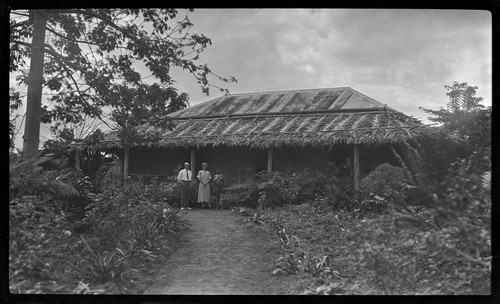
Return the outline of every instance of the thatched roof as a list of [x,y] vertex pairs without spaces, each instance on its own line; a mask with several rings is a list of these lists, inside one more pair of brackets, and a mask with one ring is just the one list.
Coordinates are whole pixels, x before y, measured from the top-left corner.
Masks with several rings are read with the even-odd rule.
[[[146,124],[138,127],[138,132],[146,137],[156,134],[154,141],[146,141],[140,144],[144,146],[167,147],[187,147],[213,145],[242,146],[263,148],[284,146],[316,146],[331,147],[336,144],[362,143],[375,145],[405,141],[412,137],[424,127],[420,122],[348,87],[338,88],[227,95],[210,100],[169,115],[177,126],[172,130],[163,130]],[[106,140],[99,145],[102,148],[121,147],[116,134],[106,134]]]

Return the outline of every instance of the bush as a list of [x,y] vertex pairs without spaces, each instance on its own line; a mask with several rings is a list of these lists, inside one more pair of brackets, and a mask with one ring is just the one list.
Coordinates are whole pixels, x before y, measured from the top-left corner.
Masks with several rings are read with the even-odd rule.
[[[288,238],[284,237],[281,243],[284,252],[276,262],[275,273],[294,274],[306,273],[311,275],[308,284],[299,283],[306,294],[415,294],[419,295],[432,294],[489,294],[491,270],[487,267],[491,260],[490,252],[486,251],[477,257],[475,253],[465,251],[459,252],[447,248],[445,244],[455,246],[453,239],[447,238],[447,234],[459,232],[452,227],[444,230],[431,229],[421,225],[413,225],[417,221],[397,222],[398,214],[388,213],[369,218],[360,219],[354,211],[332,211],[325,202],[325,209],[317,210],[306,204],[268,211],[262,215],[261,220],[273,227],[272,221],[279,221],[282,227],[286,227]],[[333,271],[314,277],[306,265],[311,265],[304,256],[305,252],[309,253],[310,261],[314,260],[319,267],[327,267]],[[429,210],[417,211],[423,217],[428,218]],[[327,255],[329,262],[321,266],[321,261]],[[300,239],[300,245],[296,240],[292,235]],[[285,244],[291,245],[285,249]]]
[[80,196],[79,192],[72,186],[59,180],[59,178],[68,172],[54,171],[45,171],[42,165],[44,162],[51,161],[49,157],[33,159],[24,161],[20,159],[11,159],[9,169],[10,176],[9,199],[13,199],[17,197],[37,195],[46,201],[49,201],[55,198],[72,198]]
[[242,206],[253,208],[257,208],[258,198],[259,198],[257,185],[249,183],[247,184],[235,184],[227,187],[221,195],[221,200],[223,201],[225,208],[241,207]]
[[[23,282],[34,280],[39,281],[52,279],[59,274],[65,272],[66,267],[61,261],[65,260],[67,256],[76,251],[72,245],[72,241],[69,223],[61,213],[56,212],[45,204],[40,197],[34,196],[24,196],[19,198],[14,199],[9,202],[9,281],[11,286],[18,286]],[[22,291],[22,289],[27,290],[34,287],[23,284],[24,285],[11,291],[14,292]]]
[[365,177],[360,181],[360,186],[363,190],[380,196],[389,197],[391,196],[393,191],[398,191],[402,189],[405,183],[405,173],[403,168],[393,166],[387,163],[383,163],[378,166]]
[[91,229],[92,233],[100,236],[101,246],[111,249],[116,244],[130,237],[133,229],[142,235],[150,225],[154,225],[154,230],[158,230],[165,234],[178,235],[182,227],[175,211],[169,208],[169,205],[174,203],[168,200],[175,188],[176,181],[162,181],[155,179],[146,184],[141,178],[137,180],[128,180],[122,188],[109,187],[100,193],[95,195],[94,201],[89,207],[82,223]]
[[78,278],[83,278],[87,280],[91,280],[98,283],[103,283],[114,280],[119,279],[123,280],[124,275],[132,271],[138,271],[130,267],[131,262],[129,256],[122,254],[118,251],[111,252],[105,251],[102,253],[98,251],[97,253],[93,250],[83,237],[81,238],[89,254],[75,264],[69,263],[69,264],[73,269]]
[[307,168],[303,169],[294,168],[295,170],[289,168],[288,171],[282,172],[277,171],[270,173],[263,171],[257,175],[258,186],[260,190],[268,186],[273,186],[279,188],[282,196],[285,203],[291,204],[302,203],[307,200],[312,200],[317,193],[321,193],[325,191],[325,174],[313,171]]
[[257,188],[262,191],[267,188],[272,188],[279,189],[279,199],[287,203],[294,203],[297,201],[302,179],[304,176],[302,172],[289,174],[290,173],[281,172],[277,171],[269,173],[263,171],[256,176],[258,181]]
[[407,182],[405,172],[403,168],[397,167],[387,163],[383,163],[378,166],[360,181],[360,189],[369,194],[360,202],[360,209],[364,212],[370,212],[379,213],[385,211],[391,203],[405,207],[406,203],[407,193],[410,188]]
[[347,158],[341,165],[337,165],[332,162],[328,163],[329,174],[326,178],[327,182],[325,186],[326,191],[324,195],[333,210],[342,210],[351,211],[355,209],[359,204],[360,193],[354,189],[352,167],[350,158]]
[[[103,283],[109,280],[114,281],[135,265],[145,267],[144,261],[150,262],[161,254],[169,254],[183,229],[183,225],[175,210],[169,208],[170,199],[173,195],[175,182],[156,179],[145,182],[141,180],[128,180],[121,188],[108,185],[101,187],[101,192],[95,194],[89,177],[83,176],[82,172],[66,166],[63,161],[52,161],[49,167],[43,165],[49,158],[22,161],[12,158],[10,164],[9,237],[9,285],[12,293],[21,293],[106,292],[110,290],[121,292],[116,287],[97,289],[86,288],[91,283]],[[85,233],[84,240],[74,236],[79,233]],[[70,269],[74,269],[72,277],[68,276]],[[72,267],[68,262],[68,256],[72,257],[71,261]],[[69,285],[79,283],[76,289]]]

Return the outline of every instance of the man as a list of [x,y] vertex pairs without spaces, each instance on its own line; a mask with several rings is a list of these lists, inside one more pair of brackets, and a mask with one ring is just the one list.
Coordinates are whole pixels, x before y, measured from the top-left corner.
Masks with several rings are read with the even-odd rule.
[[184,169],[181,170],[178,175],[177,179],[180,184],[181,188],[180,193],[181,191],[181,209],[191,209],[188,205],[188,190],[189,192],[190,185],[192,178],[192,174],[190,170],[189,169],[189,163],[185,161],[184,165]]

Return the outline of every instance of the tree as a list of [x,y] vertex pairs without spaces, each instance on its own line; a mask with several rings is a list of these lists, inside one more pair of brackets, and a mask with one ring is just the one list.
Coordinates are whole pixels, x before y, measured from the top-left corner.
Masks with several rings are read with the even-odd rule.
[[470,146],[479,145],[486,147],[491,145],[491,107],[486,107],[479,103],[484,99],[481,97],[476,97],[477,86],[471,86],[466,82],[460,83],[456,81],[450,86],[446,85],[444,86],[447,91],[446,95],[450,98],[445,108],[442,107],[438,110],[427,109],[420,107],[421,110],[432,115],[429,119],[442,125],[443,129],[458,141],[467,142]]
[[[187,97],[185,93],[178,94],[169,72],[175,67],[185,70],[195,77],[204,93],[208,95],[210,87],[222,88],[211,84],[210,77],[226,82],[235,82],[234,77],[224,78],[213,73],[207,65],[198,63],[200,53],[212,42],[209,38],[201,34],[192,34],[188,31],[193,25],[186,14],[183,18],[178,18],[178,11],[174,9],[59,9],[53,10],[11,11],[10,22],[10,72],[19,72],[18,81],[28,85],[28,94],[36,88],[28,99],[27,115],[33,122],[26,126],[23,150],[30,157],[38,148],[40,122],[46,123],[57,122],[63,123],[78,122],[88,117],[98,118],[108,124],[111,119],[121,125],[120,119],[147,112],[150,117],[187,106]],[[52,97],[42,107],[40,103],[42,87],[51,91]],[[36,68],[43,65],[43,77],[36,78]],[[31,58],[30,76],[27,76],[26,58]],[[159,82],[155,84],[148,83],[150,76]],[[41,39],[43,47],[37,49],[37,44]],[[149,71],[149,75],[141,75],[142,70]],[[46,33],[45,43],[41,36]]]
[[33,20],[33,37],[31,45],[31,53],[30,68],[28,78],[28,86],[25,131],[23,139],[23,150],[26,151],[26,156],[35,156],[38,150],[40,127],[41,104],[43,72],[44,56],[44,50],[45,30],[47,19],[47,13],[42,10],[40,11],[34,11],[30,16]]
[[445,85],[449,99],[446,108],[442,107],[438,110],[419,108],[427,113],[433,114],[428,120],[440,123],[440,127],[430,128],[419,136],[418,141],[420,146],[419,151],[426,180],[431,184],[439,183],[453,175],[450,169],[467,159],[469,166],[467,175],[473,173],[480,175],[491,169],[491,107],[486,107],[480,103],[483,99],[476,96],[477,86],[469,86],[466,82],[462,83],[454,82],[452,86]]

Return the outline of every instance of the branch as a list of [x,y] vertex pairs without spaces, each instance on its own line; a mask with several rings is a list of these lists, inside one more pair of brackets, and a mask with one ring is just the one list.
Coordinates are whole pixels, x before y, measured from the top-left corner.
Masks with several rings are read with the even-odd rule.
[[29,47],[31,47],[31,44],[29,43],[17,40],[15,40],[15,39],[11,37],[9,42],[11,43],[15,43],[23,45]]
[[79,43],[89,44],[98,46],[102,46],[101,45],[94,43],[91,42],[78,40],[70,38],[55,31],[54,29],[47,27],[46,30],[62,38],[72,42]]
[[67,66],[66,65],[74,69],[83,73],[84,72],[82,68],[77,66],[70,62],[62,55],[57,52],[51,45],[47,44],[45,44],[46,50],[46,52],[59,61],[63,64],[63,67]]
[[81,68],[72,64],[68,62],[64,56],[60,54],[51,46],[47,44],[45,46],[49,48],[48,53],[53,56],[56,60],[60,62],[62,68],[66,71],[68,75],[72,80],[75,85],[77,90],[78,90],[78,85],[76,81],[72,76],[73,72],[68,69],[68,66],[72,67],[72,68],[81,72],[82,70]]
[[95,126],[96,118],[93,118],[92,122],[88,125],[87,129],[82,128],[81,136],[80,137],[82,138],[88,134],[90,134],[91,129],[95,129],[96,125]]
[[473,257],[455,248],[454,248],[449,245],[445,243],[443,243],[446,248],[451,250],[460,255],[469,261],[480,265],[487,268],[491,267],[491,264],[484,262]]
[[[81,98],[83,96],[82,92],[80,92],[78,84],[72,75],[72,73],[68,68],[67,66],[69,66],[76,70],[82,72],[81,68],[70,63],[50,45],[49,44],[45,44],[46,49],[44,50],[50,55],[61,63],[62,68],[64,68],[67,73],[69,78],[71,78],[72,82],[74,83],[77,90],[80,95]],[[28,43],[27,43],[20,41],[15,40],[11,40],[11,42],[16,43],[30,47],[32,46]]]
[[100,20],[104,22],[111,27],[114,28],[132,40],[136,42],[141,42],[139,38],[133,36],[128,34],[125,30],[114,23],[113,20],[94,12],[89,10],[77,9],[61,9],[56,11],[59,13],[64,13],[82,15],[87,15],[95,18]]
[[[56,52],[54,48],[47,44],[44,46],[48,46],[51,50],[51,55],[55,57],[54,58],[60,62],[62,67],[66,72],[68,76],[72,81],[73,82],[81,100],[84,102],[86,102],[83,96],[84,94],[80,91],[79,86],[76,80],[74,79],[72,71],[71,72],[65,64],[65,63],[69,65],[63,56]],[[80,71],[82,70],[78,69],[76,69]]]
[[103,21],[104,22],[111,27],[117,30],[123,34],[130,39],[136,42],[137,43],[141,43],[142,41],[138,38],[127,33],[124,29],[117,25],[110,19],[98,14],[91,11],[86,10],[82,10],[76,9],[78,10],[74,10],[75,13],[84,14],[91,16]]
[[14,11],[12,11],[11,14],[13,14],[21,16],[29,17],[29,14],[24,14]]
[[26,24],[30,24],[29,20],[25,20],[20,22],[19,22],[14,25],[11,25],[10,28],[11,29],[21,26],[25,25]]
[[[173,28],[171,30],[167,35],[166,37],[169,38],[176,32],[177,32],[179,27],[182,25],[185,20],[190,21],[187,15],[187,12],[186,15],[183,20],[177,23],[177,25]],[[180,32],[181,34],[182,30],[182,28]]]
[[[99,120],[105,124],[109,129],[110,127],[110,129],[115,131],[119,129],[119,128],[114,127],[110,125],[101,117],[99,117]],[[105,116],[104,114],[103,116]]]
[[14,137],[18,137],[17,136],[20,131],[22,127],[22,125],[24,121],[26,114],[24,114],[23,116],[22,114],[22,119],[19,125],[19,127],[16,132],[14,136]]

